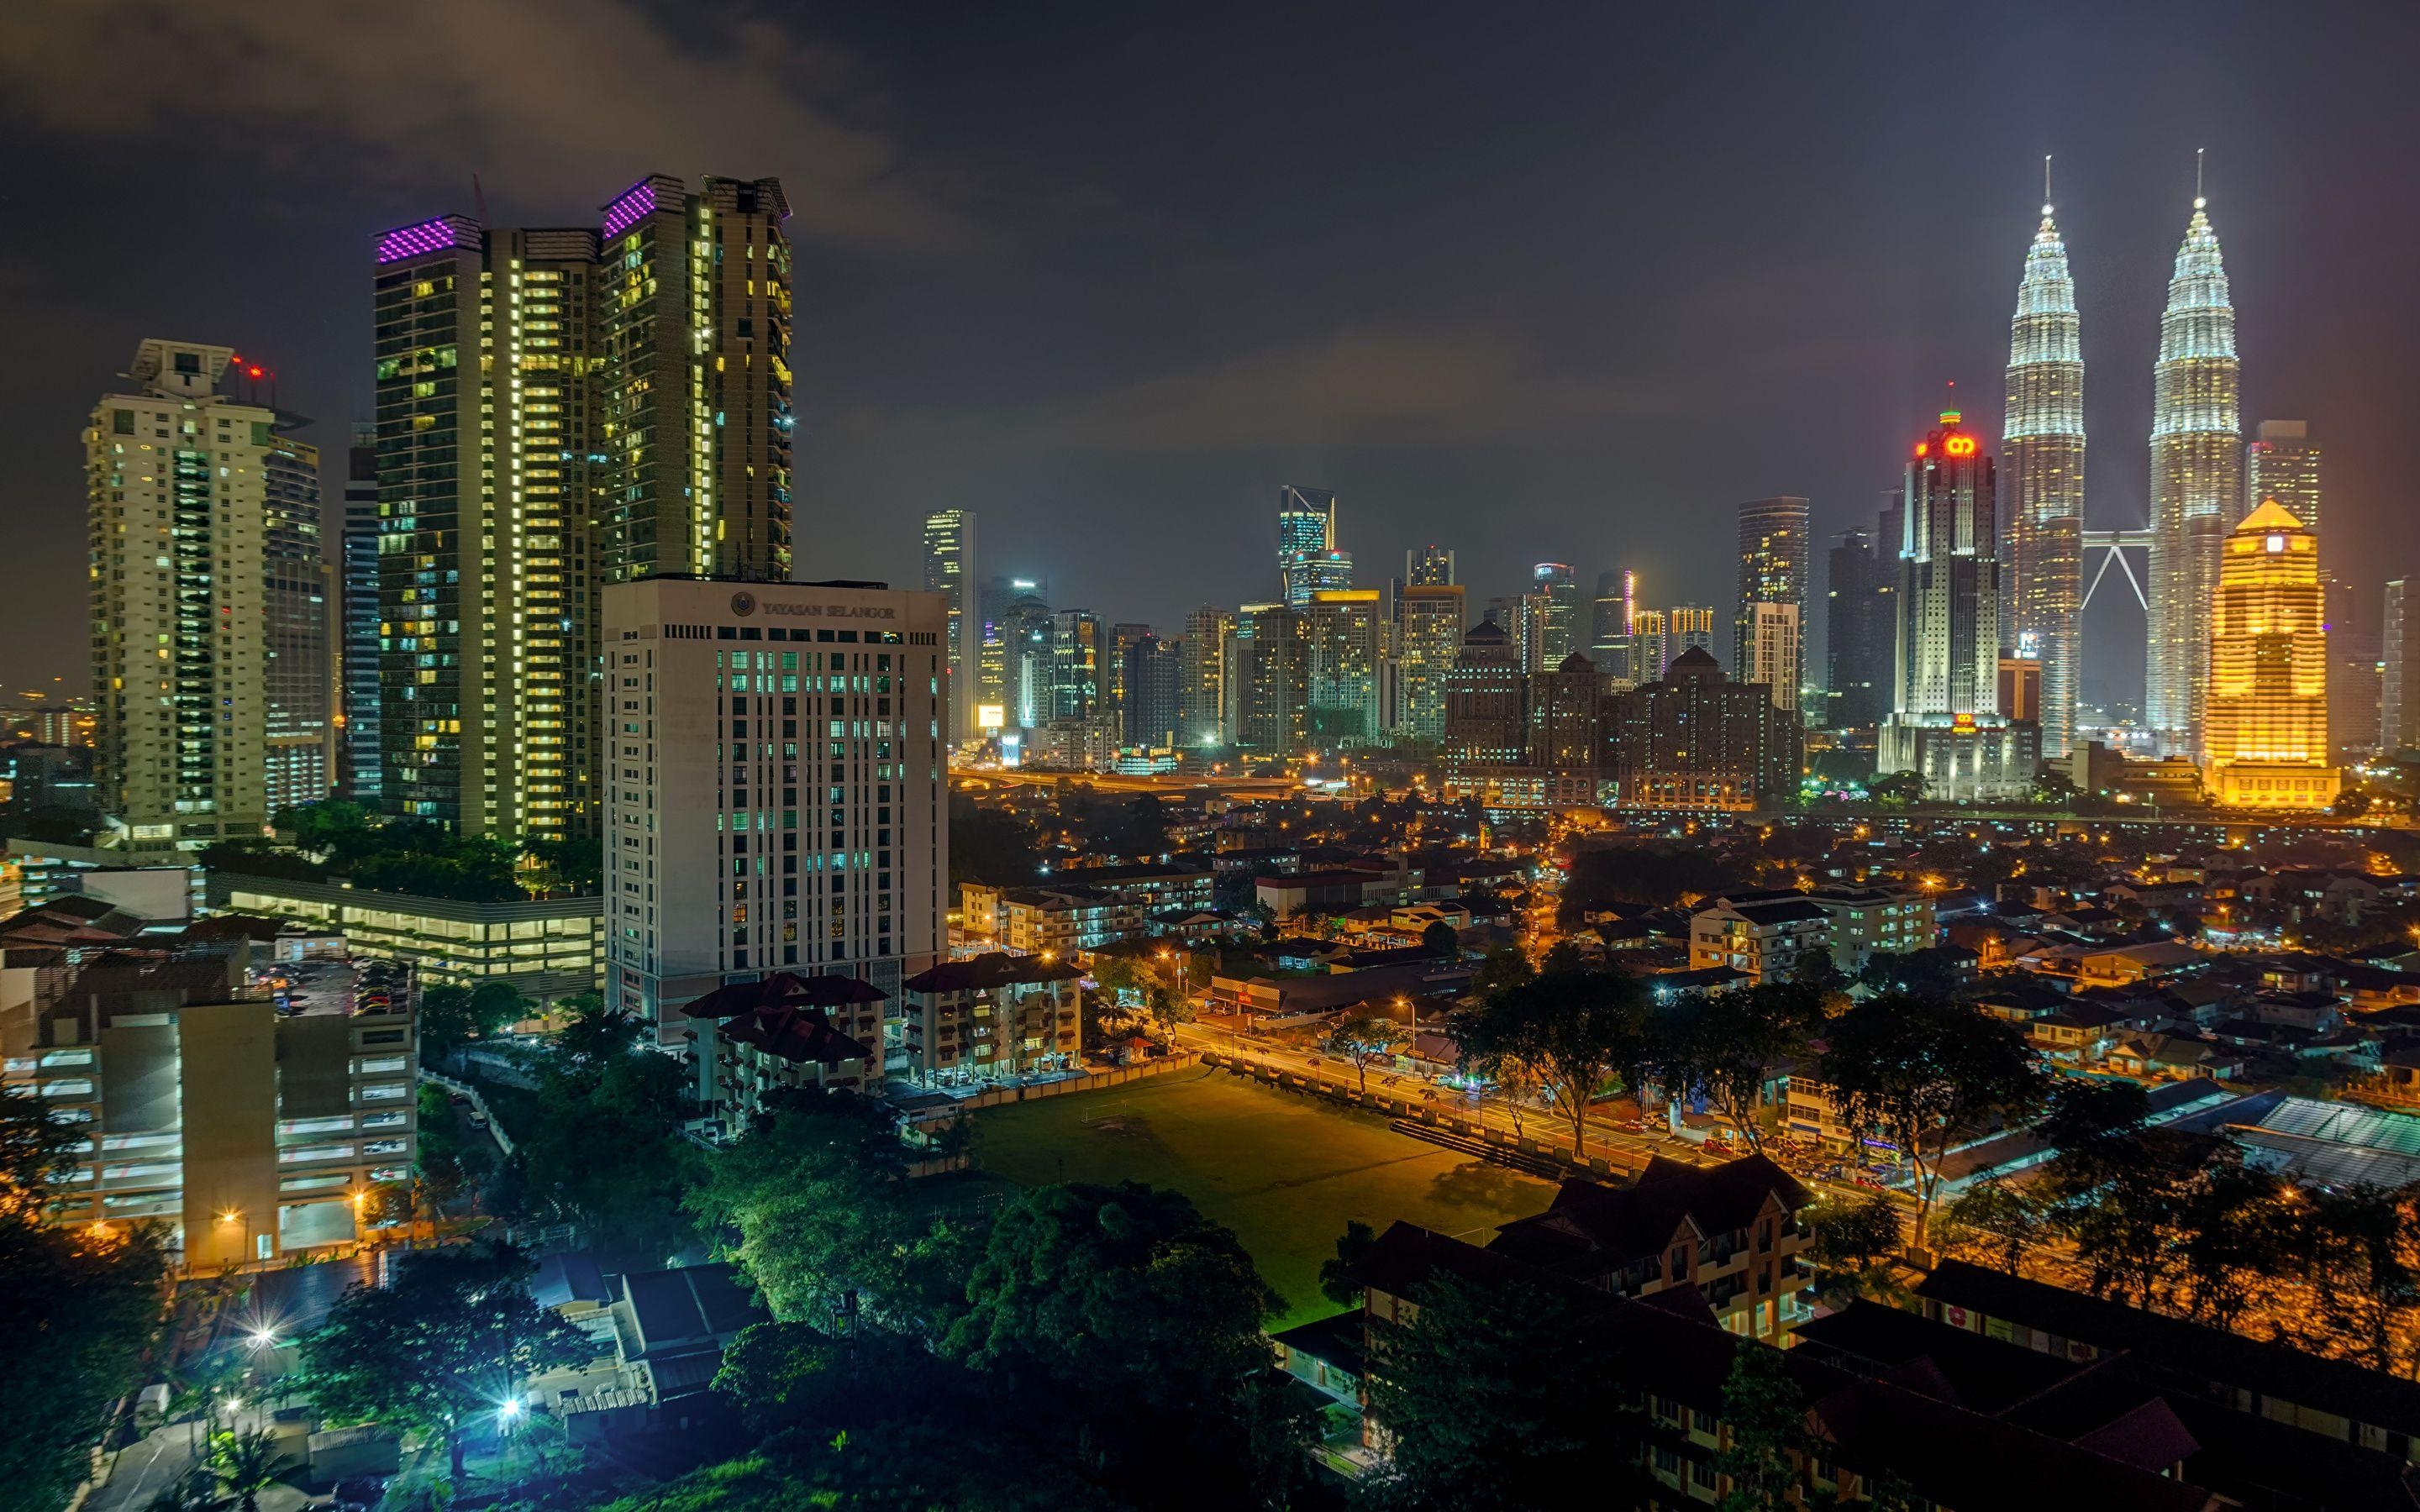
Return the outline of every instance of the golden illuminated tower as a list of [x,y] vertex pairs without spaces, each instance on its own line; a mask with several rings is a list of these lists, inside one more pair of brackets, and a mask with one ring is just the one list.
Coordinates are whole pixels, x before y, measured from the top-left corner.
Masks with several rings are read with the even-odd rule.
[[2225,538],[2211,610],[2211,680],[2206,703],[2207,784],[2219,803],[2232,807],[2320,810],[2335,802],[2340,776],[2329,764],[2326,635],[2315,534],[2274,500],[2267,500]]

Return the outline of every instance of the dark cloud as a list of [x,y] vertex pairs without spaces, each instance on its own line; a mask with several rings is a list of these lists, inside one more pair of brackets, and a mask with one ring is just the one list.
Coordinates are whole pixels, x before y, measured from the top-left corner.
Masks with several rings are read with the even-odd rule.
[[782,175],[801,233],[887,245],[926,246],[950,241],[964,226],[920,175],[924,169],[892,135],[846,119],[846,100],[863,88],[852,61],[833,50],[808,46],[769,22],[672,27],[622,0],[414,0],[409,7],[326,0],[249,0],[239,6],[195,6],[177,0],[66,0],[25,6],[0,19],[0,85],[39,127],[148,139],[194,133],[223,147],[232,172],[267,141],[291,162],[341,162],[359,174],[410,187],[461,186],[473,170],[513,192],[608,197],[640,171]]

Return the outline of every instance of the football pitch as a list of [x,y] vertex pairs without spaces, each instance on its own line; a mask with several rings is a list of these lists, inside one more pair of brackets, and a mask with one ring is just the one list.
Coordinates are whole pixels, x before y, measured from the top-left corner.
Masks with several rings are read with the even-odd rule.
[[982,1170],[1021,1184],[1135,1181],[1183,1192],[1207,1217],[1234,1230],[1264,1278],[1284,1298],[1284,1316],[1270,1325],[1277,1330],[1338,1310],[1319,1291],[1316,1273],[1351,1218],[1381,1230],[1399,1219],[1483,1243],[1501,1223],[1544,1210],[1554,1185],[1394,1132],[1384,1118],[1306,1095],[1280,1091],[1219,1072],[1195,1067],[1108,1089],[985,1109],[975,1116],[973,1154]]

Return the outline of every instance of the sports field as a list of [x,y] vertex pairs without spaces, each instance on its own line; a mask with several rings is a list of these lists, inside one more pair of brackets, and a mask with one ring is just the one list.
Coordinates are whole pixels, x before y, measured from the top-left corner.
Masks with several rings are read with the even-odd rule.
[[1286,1302],[1280,1328],[1336,1310],[1318,1291],[1317,1271],[1350,1218],[1382,1230],[1398,1218],[1483,1242],[1498,1224],[1544,1210],[1553,1194],[1552,1184],[1392,1132],[1383,1118],[1310,1097],[1273,1090],[1222,1072],[1194,1068],[1109,1089],[985,1109],[974,1119],[974,1155],[983,1170],[1022,1184],[1131,1180],[1184,1192],[1206,1216],[1233,1229],[1265,1278]]

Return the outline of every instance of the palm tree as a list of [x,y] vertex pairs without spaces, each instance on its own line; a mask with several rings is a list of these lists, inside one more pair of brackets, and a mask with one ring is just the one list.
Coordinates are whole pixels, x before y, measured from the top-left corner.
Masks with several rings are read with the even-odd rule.
[[231,1431],[220,1435],[213,1443],[209,1465],[227,1493],[238,1501],[243,1512],[257,1512],[259,1492],[276,1482],[276,1468],[281,1456],[273,1430],[266,1427],[249,1431]]
[[144,1512],[210,1512],[220,1504],[215,1475],[204,1466],[194,1463],[179,1473],[145,1504]]

